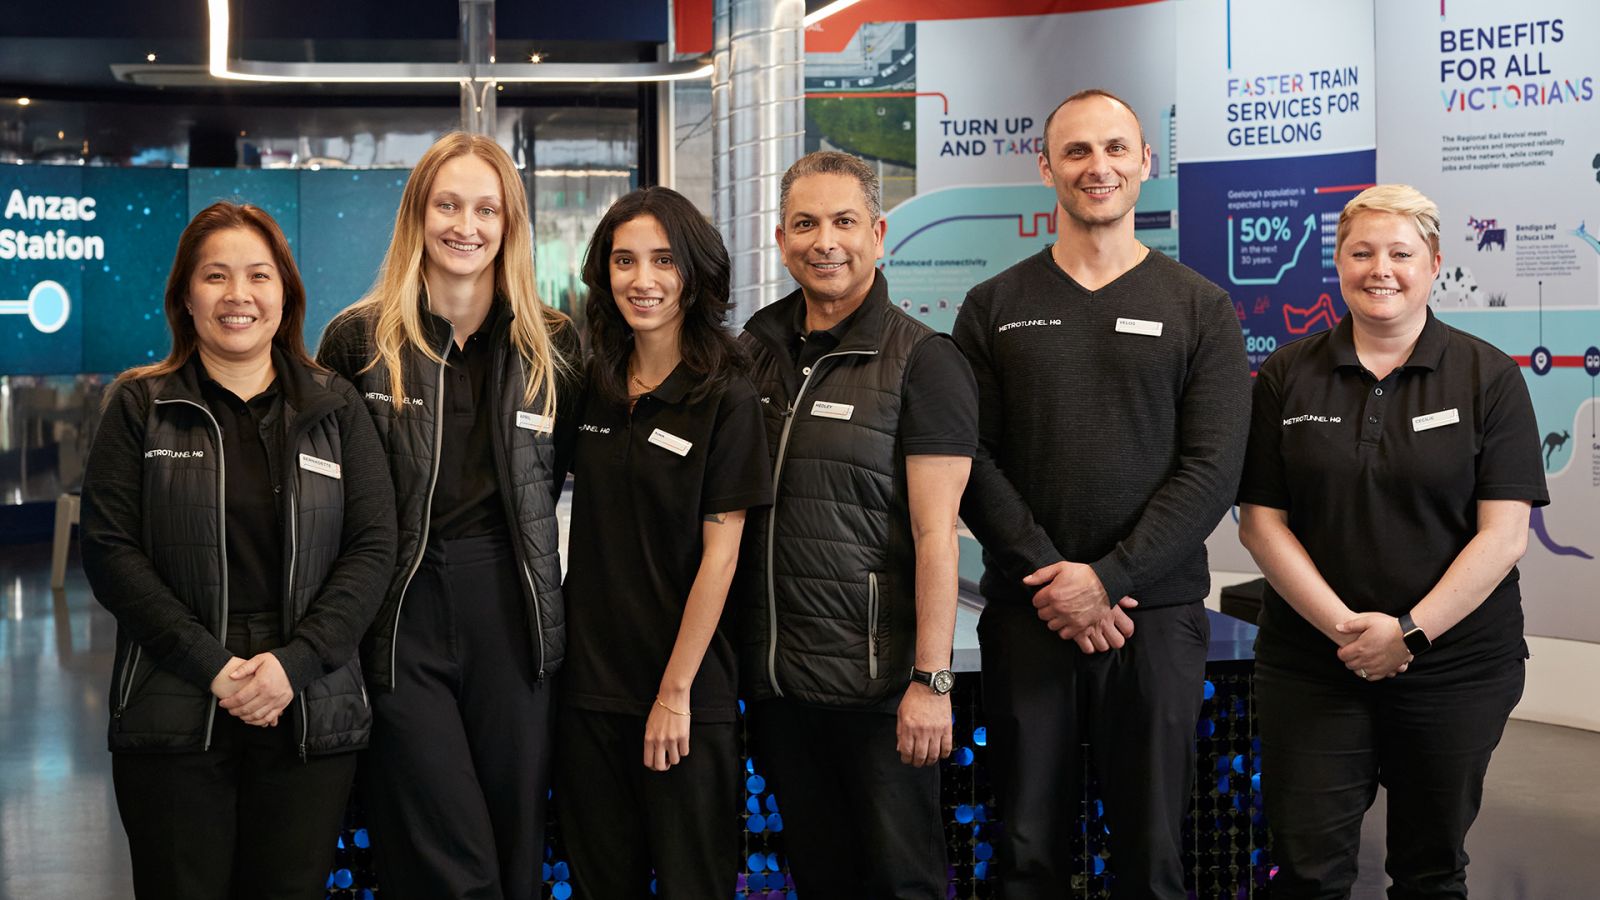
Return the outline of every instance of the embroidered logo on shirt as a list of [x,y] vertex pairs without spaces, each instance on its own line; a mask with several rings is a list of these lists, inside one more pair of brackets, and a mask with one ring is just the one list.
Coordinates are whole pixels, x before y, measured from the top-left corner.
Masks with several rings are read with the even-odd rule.
[[592,424],[584,423],[578,427],[578,431],[599,434],[611,434],[611,428],[606,426],[597,426]]
[[[393,396],[386,393],[373,391],[365,394],[365,398],[369,400],[376,400],[391,404],[393,403]],[[423,406],[423,401],[419,398],[404,397],[401,400],[402,405],[410,405]]]
[[1042,326],[1059,326],[1063,324],[1061,319],[1031,319],[1029,320],[1021,320],[1009,323],[999,326],[996,330],[997,333],[1002,333],[1009,330],[1020,328]]
[[150,449],[144,452],[144,458],[160,457],[177,459],[204,458],[204,450],[198,450]]
[[1306,422],[1337,424],[1342,423],[1342,417],[1338,416],[1331,416],[1312,414],[1304,414],[1297,416],[1283,419],[1281,424],[1285,427]]

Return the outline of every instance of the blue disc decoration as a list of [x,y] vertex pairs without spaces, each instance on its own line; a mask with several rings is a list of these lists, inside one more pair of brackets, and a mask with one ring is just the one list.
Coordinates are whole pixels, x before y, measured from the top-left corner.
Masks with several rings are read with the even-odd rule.
[[752,814],[746,818],[746,829],[752,833],[760,833],[766,830],[767,826],[765,817],[759,814]]
[[779,807],[776,795],[770,794],[766,796],[765,805],[767,812],[772,813],[776,813],[779,811]]
[[352,842],[356,848],[366,849],[370,847],[370,837],[366,828],[359,828],[353,833]]
[[980,861],[986,861],[992,858],[994,853],[992,845],[987,842],[979,842],[974,848],[973,852],[974,858]]
[[975,728],[972,734],[972,741],[974,745],[981,747],[987,746],[987,731],[986,726],[980,726]]
[[956,749],[951,758],[953,763],[958,766],[964,767],[972,765],[974,758],[974,754],[971,748],[963,746]]
[[747,791],[752,794],[759,794],[766,790],[766,783],[764,778],[759,775],[752,774],[747,779],[745,785]]
[[781,814],[774,813],[766,817],[766,824],[768,830],[775,833],[782,831],[784,826]]
[[760,799],[756,796],[752,795],[747,797],[745,806],[748,813],[753,814],[757,814],[761,812]]
[[1547,347],[1536,346],[1530,355],[1530,367],[1536,375],[1542,376],[1548,374],[1553,364],[1553,356]]
[[333,879],[335,886],[341,889],[349,888],[354,882],[354,876],[348,868],[340,868],[334,872]]
[[567,881],[558,881],[552,886],[551,895],[554,900],[570,900],[572,893],[572,887]]
[[747,860],[747,869],[751,872],[758,872],[763,871],[765,867],[764,862],[765,859],[764,854],[758,852],[750,855]]
[[553,864],[552,873],[552,877],[559,882],[564,882],[570,880],[570,869],[568,864],[564,861],[559,861]]
[[966,824],[972,822],[974,817],[974,812],[972,806],[965,804],[961,804],[956,807],[954,811],[954,817],[955,821],[962,824]]
[[1214,698],[1216,689],[1212,681],[1208,679],[1203,682],[1203,700],[1210,700]]

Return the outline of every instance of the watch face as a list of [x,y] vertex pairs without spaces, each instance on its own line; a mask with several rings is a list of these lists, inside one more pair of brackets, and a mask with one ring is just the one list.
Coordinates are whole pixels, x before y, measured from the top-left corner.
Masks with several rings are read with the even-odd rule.
[[948,670],[942,670],[933,673],[931,686],[936,693],[943,694],[947,693],[953,688],[954,682],[954,675]]

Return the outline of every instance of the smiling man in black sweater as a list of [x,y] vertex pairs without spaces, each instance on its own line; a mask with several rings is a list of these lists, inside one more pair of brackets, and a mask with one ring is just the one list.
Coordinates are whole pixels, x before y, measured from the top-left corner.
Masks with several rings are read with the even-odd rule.
[[1210,586],[1204,541],[1229,507],[1239,478],[1250,410],[1250,381],[1241,332],[1229,295],[1197,273],[1138,242],[1132,212],[1151,160],[1138,120],[1128,104],[1103,91],[1085,91],[1064,101],[1048,119],[1040,175],[1057,193],[1057,243],[972,289],[952,333],[974,369],[980,395],[980,447],[962,505],[963,518],[984,547],[983,689],[995,786],[1006,827],[1000,845],[1002,898],[1056,897],[1070,881],[1071,843],[1083,788],[1080,744],[1087,739],[1106,803],[1117,897],[1182,898],[1181,825],[1194,767],[1193,731],[1201,702],[1208,629],[1202,602]]

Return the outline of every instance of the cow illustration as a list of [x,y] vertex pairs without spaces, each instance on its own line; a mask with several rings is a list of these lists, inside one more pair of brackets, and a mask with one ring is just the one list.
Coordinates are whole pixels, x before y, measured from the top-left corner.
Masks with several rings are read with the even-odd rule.
[[1477,250],[1481,251],[1492,246],[1498,246],[1500,250],[1505,250],[1505,228],[1489,228],[1484,230],[1477,244]]

